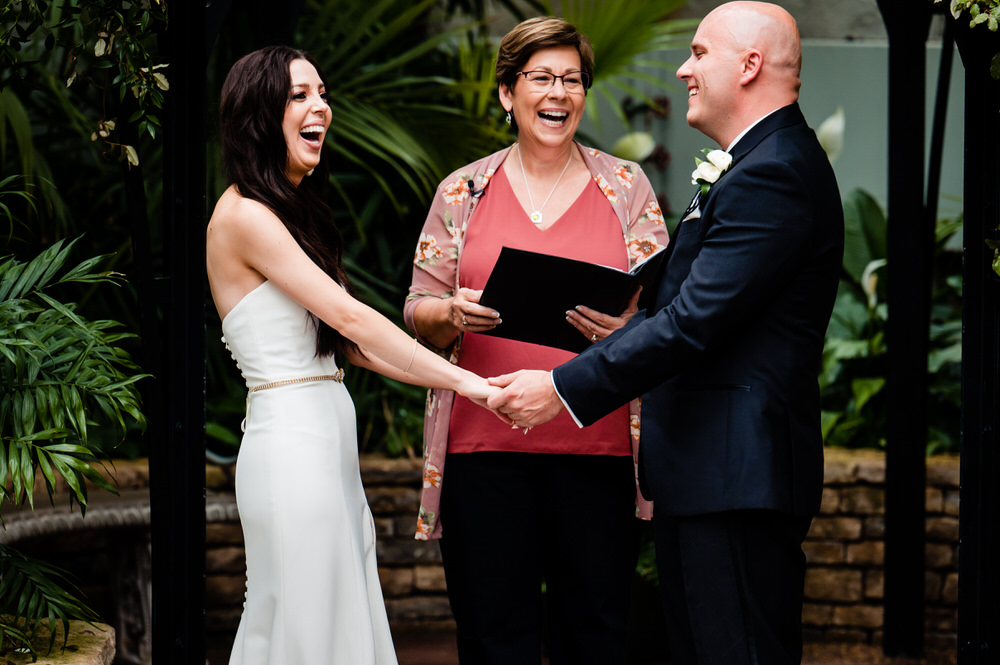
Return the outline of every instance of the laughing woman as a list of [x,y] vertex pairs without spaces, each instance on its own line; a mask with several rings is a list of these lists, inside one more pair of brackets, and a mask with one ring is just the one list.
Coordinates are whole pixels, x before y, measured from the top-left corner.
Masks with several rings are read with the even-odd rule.
[[220,127],[226,171],[233,183],[218,200],[207,229],[207,273],[226,343],[246,379],[249,392],[244,434],[237,463],[236,495],[246,543],[247,598],[230,660],[231,665],[395,665],[396,661],[377,573],[374,525],[360,477],[354,405],[342,381],[341,357],[400,381],[453,390],[480,401],[491,391],[484,380],[420,347],[413,338],[348,293],[341,258],[341,239],[320,193],[327,176],[321,148],[332,117],[324,82],[316,63],[302,51],[276,45],[246,55],[233,66],[223,86],[220,105]]
[[[624,664],[628,593],[636,558],[634,518],[637,497],[633,456],[638,440],[638,409],[628,406],[583,430],[566,415],[522,435],[453,391],[434,390],[424,426],[427,449],[418,538],[440,538],[450,602],[456,620],[460,661],[464,664],[540,663],[542,583],[546,584],[552,665]],[[482,376],[496,376],[524,368],[550,369],[573,356],[570,352],[478,334],[497,326],[503,314],[477,304],[502,245],[628,269],[669,241],[653,190],[638,165],[580,145],[573,141],[594,73],[593,51],[588,39],[560,18],[544,17],[522,22],[500,44],[496,68],[499,99],[519,139],[514,145],[457,170],[439,186],[420,238],[409,296],[404,309],[405,321],[423,343],[448,354],[453,362]],[[635,311],[635,298],[622,317],[613,317],[585,308],[567,313],[568,322],[593,343],[622,326]],[[545,279],[540,279],[537,292],[524,296],[545,298]]]

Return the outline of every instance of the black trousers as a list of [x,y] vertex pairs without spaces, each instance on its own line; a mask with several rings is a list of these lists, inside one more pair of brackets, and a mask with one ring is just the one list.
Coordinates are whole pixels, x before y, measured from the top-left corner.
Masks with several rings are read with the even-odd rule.
[[657,510],[653,522],[661,593],[663,598],[672,665],[799,665],[802,654],[801,618],[806,559],[800,547],[811,522],[811,517],[798,517],[767,510],[748,510],[683,517],[664,515]]
[[638,524],[634,517],[635,484],[631,457],[494,452],[448,454],[442,494],[442,537],[440,543],[451,607],[456,621],[459,658],[461,665],[529,665],[541,662],[543,626],[543,581],[551,665],[612,665],[625,663],[629,592],[636,562]]

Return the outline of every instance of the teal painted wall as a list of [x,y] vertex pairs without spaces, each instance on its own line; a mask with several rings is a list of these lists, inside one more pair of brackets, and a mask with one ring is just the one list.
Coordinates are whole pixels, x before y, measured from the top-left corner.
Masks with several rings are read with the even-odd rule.
[[[843,107],[846,119],[843,149],[834,166],[842,194],[857,186],[869,191],[885,206],[888,170],[887,147],[887,129],[892,119],[888,117],[888,47],[886,43],[804,40],[802,83],[800,104],[809,124],[815,129],[839,107]],[[683,210],[694,191],[689,178],[694,166],[693,155],[702,148],[715,147],[707,138],[686,124],[687,93],[681,82],[672,76],[670,116],[666,120],[640,117],[632,122],[632,130],[648,131],[672,154],[672,161],[663,173],[647,162],[643,167],[657,191],[666,194],[675,213]],[[962,182],[964,70],[957,51],[953,61],[943,159],[940,210],[941,216],[957,216],[961,211]],[[595,94],[587,102],[597,103],[599,122],[586,117],[579,130],[600,147],[607,149],[627,130]],[[926,146],[928,151],[941,49],[939,45],[929,44],[927,56]],[[662,56],[676,68],[687,56],[687,50],[668,51]]]

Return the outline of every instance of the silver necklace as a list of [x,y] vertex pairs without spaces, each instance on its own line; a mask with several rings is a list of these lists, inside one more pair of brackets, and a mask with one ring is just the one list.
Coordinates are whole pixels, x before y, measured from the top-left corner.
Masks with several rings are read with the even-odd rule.
[[529,216],[532,222],[536,225],[540,226],[543,222],[542,210],[545,206],[551,197],[566,171],[572,159],[572,148],[570,152],[567,162],[548,195],[539,207],[535,208],[531,194],[522,160],[520,147],[518,146],[517,153],[527,195],[529,199],[529,203],[533,211]]

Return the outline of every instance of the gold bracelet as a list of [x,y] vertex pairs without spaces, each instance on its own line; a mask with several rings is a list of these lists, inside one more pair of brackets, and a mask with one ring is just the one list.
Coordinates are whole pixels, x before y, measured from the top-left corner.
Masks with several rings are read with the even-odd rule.
[[416,352],[418,343],[418,339],[414,338],[414,344],[409,362],[404,370],[403,369],[404,373],[408,373],[411,366],[415,357]]

